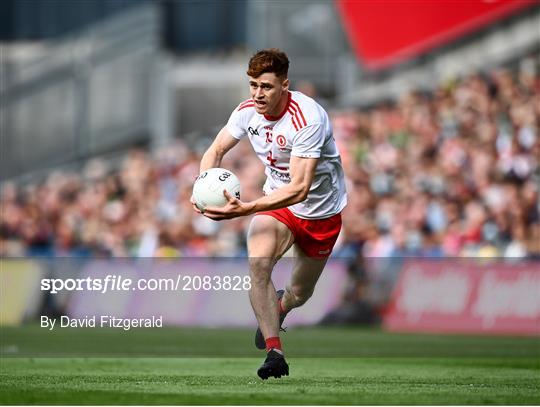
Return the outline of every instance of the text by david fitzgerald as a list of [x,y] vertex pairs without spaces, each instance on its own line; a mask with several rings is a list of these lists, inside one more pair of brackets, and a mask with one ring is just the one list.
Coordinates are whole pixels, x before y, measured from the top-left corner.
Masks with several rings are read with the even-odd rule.
[[132,328],[161,328],[163,325],[163,316],[153,316],[150,318],[120,318],[107,315],[86,317],[82,318],[71,318],[68,316],[64,315],[57,318],[52,318],[42,315],[40,321],[40,327],[53,331],[56,327],[63,328],[93,328],[97,327],[102,328],[119,328],[125,330],[129,330]]

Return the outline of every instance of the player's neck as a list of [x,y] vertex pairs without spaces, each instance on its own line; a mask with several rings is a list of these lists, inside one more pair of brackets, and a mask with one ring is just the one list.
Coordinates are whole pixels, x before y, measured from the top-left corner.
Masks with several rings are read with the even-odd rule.
[[279,120],[285,113],[287,111],[291,96],[291,93],[288,91],[283,93],[280,99],[280,101],[275,110],[272,114],[265,114],[264,117],[268,120],[273,120],[271,121]]

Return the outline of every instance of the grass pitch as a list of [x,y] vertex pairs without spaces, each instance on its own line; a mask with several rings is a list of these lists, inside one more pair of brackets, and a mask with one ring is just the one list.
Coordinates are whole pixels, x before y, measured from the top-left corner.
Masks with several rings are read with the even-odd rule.
[[284,344],[292,376],[279,379],[260,380],[255,373],[265,355],[253,348],[253,330],[219,330],[166,328],[154,330],[133,330],[128,332],[96,329],[68,329],[47,333],[37,327],[1,328],[0,404],[251,404],[282,405],[303,404],[540,404],[540,343],[538,338],[485,337],[391,334],[369,329],[328,329],[318,328],[292,329],[284,335]]

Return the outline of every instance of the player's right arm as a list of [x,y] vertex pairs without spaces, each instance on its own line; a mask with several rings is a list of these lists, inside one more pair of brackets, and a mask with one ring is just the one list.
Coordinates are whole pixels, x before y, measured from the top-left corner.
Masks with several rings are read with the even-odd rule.
[[205,153],[204,153],[200,163],[200,173],[208,169],[218,167],[220,166],[223,156],[239,142],[239,139],[233,137],[227,127],[223,127],[220,131],[211,145]]
[[[218,134],[211,145],[203,155],[200,164],[200,169],[199,174],[211,168],[219,167],[221,163],[223,156],[239,142],[238,138],[234,138],[226,127],[223,127]],[[195,204],[192,197],[190,200],[195,211],[199,213],[202,213]]]

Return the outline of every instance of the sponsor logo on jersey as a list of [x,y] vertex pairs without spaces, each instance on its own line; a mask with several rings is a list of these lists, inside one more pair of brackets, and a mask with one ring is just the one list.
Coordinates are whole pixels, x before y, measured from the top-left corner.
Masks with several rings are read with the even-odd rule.
[[290,182],[290,175],[289,173],[285,173],[279,172],[276,170],[272,168],[270,168],[271,174],[274,178],[277,178],[286,183]]

